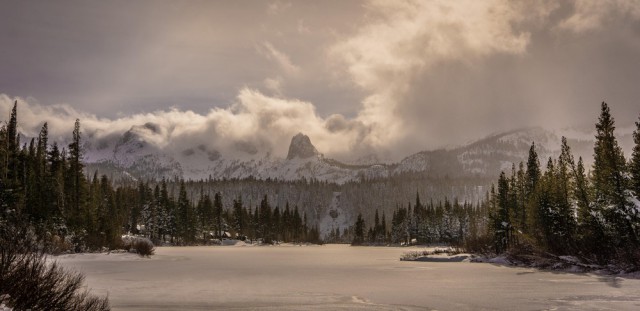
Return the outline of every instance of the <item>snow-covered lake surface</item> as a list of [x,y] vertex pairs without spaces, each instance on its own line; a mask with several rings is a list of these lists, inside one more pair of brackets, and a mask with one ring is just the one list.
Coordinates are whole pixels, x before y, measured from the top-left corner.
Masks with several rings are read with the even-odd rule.
[[548,272],[483,263],[455,262],[414,262],[398,261],[402,253],[417,249],[380,247],[351,247],[343,245],[319,246],[235,247],[157,247],[155,257],[142,259],[132,254],[84,254],[60,256],[56,258],[63,265],[83,272],[93,293],[108,296],[114,310],[346,310],[608,310],[640,310],[640,280],[622,277],[558,272]]

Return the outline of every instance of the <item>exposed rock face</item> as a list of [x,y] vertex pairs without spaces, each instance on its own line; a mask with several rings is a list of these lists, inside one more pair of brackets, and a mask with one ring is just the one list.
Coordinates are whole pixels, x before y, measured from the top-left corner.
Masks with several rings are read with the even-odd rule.
[[319,154],[317,150],[310,141],[309,137],[301,133],[299,133],[293,137],[290,144],[288,153],[287,158],[289,160],[297,158],[306,159],[315,156]]

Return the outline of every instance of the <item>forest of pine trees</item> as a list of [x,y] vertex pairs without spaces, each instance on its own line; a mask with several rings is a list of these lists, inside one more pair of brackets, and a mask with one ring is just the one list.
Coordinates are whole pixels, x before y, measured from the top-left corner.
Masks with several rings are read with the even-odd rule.
[[[539,159],[533,142],[527,161],[512,166],[510,174],[502,173],[484,201],[474,204],[446,200],[424,204],[416,194],[415,204],[397,206],[392,215],[376,212],[371,225],[367,226],[363,217],[359,214],[355,225],[341,232],[337,227],[325,238],[332,242],[351,242],[355,244],[379,244],[446,243],[460,246],[488,242],[488,248],[495,253],[525,249],[562,255],[572,255],[600,263],[615,261],[640,265],[640,121],[636,122],[636,129],[633,136],[635,146],[630,159],[626,160],[614,134],[615,126],[607,104],[602,102],[601,113],[597,123],[593,167],[586,168],[582,158],[575,160],[566,139],[562,139],[560,155],[556,158]],[[309,223],[305,210],[285,203],[272,205],[266,193],[260,202],[245,204],[242,194],[232,198],[223,198],[221,192],[210,189],[216,182],[146,181],[115,187],[107,176],[86,176],[82,158],[82,135],[79,119],[75,123],[71,142],[67,147],[48,142],[48,128],[45,122],[38,136],[22,143],[18,129],[17,101],[7,122],[0,127],[0,224],[8,221],[28,226],[55,251],[77,251],[120,247],[122,234],[129,233],[145,236],[160,244],[186,245],[208,243],[215,239],[229,237],[268,242],[321,242],[316,214]]]
[[608,105],[603,102],[600,116],[596,125],[596,140],[594,148],[594,164],[590,170],[586,168],[582,158],[575,160],[566,139],[562,136],[560,155],[556,158],[545,159],[544,168],[536,152],[535,141],[531,145],[527,161],[512,165],[511,174],[501,173],[496,185],[492,186],[484,201],[475,205],[447,201],[424,205],[416,195],[416,205],[396,208],[391,219],[391,225],[387,227],[385,214],[380,221],[377,210],[372,225],[367,228],[365,221],[360,214],[351,230],[351,241],[353,245],[406,244],[427,244],[442,243],[463,247],[472,252],[489,252],[497,254],[518,252],[575,256],[594,263],[618,263],[640,267],[640,120],[635,123],[636,128],[633,134],[634,146],[630,160],[627,162],[614,134],[615,126]]
[[387,225],[386,216],[384,212],[380,218],[377,210],[372,224],[368,229],[362,215],[359,215],[353,227],[352,245],[358,245],[367,244],[371,245],[392,244],[398,245],[421,244],[447,244],[457,246],[461,246],[470,239],[475,240],[486,233],[488,228],[488,212],[486,204],[480,203],[475,206],[468,203],[460,203],[455,199],[453,203],[446,199],[442,202],[423,204],[420,200],[420,196],[416,195],[415,205],[399,206],[393,213],[390,225]]
[[0,225],[7,222],[31,228],[51,251],[82,251],[105,248],[113,249],[121,246],[121,237],[125,232],[145,236],[158,244],[169,243],[177,245],[189,245],[199,243],[208,243],[215,239],[230,237],[253,240],[260,239],[265,242],[306,242],[321,243],[318,227],[307,223],[306,214],[287,204],[284,208],[271,205],[265,196],[258,206],[245,206],[240,197],[233,201],[233,206],[223,206],[221,194],[200,191],[200,197],[195,200],[188,196],[184,180],[173,181],[179,185],[177,199],[168,189],[167,182],[140,182],[136,185],[123,185],[115,187],[108,177],[95,174],[90,178],[86,176],[82,159],[82,135],[79,119],[75,122],[71,145],[60,147],[57,143],[49,144],[47,123],[44,123],[38,137],[22,143],[18,128],[17,100],[8,122],[0,127]]
[[635,145],[630,161],[626,161],[614,134],[615,126],[608,105],[603,102],[596,128],[596,140],[594,148],[594,163],[590,170],[585,168],[582,157],[576,162],[564,136],[562,140],[561,154],[556,158],[543,159],[544,168],[537,156],[535,144],[531,146],[527,163],[514,166],[509,176],[503,172],[499,177],[496,188],[492,188],[489,200],[490,220],[490,233],[493,249],[497,253],[527,249],[531,251],[546,252],[558,255],[572,255],[596,263],[606,263],[617,262],[640,267],[640,186],[640,121],[635,123],[636,127],[633,135]]

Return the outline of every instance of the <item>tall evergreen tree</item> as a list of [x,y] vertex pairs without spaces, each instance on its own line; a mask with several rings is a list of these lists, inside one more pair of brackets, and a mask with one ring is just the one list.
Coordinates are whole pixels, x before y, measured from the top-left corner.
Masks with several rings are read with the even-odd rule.
[[259,218],[260,224],[259,229],[259,233],[265,243],[271,243],[272,239],[271,233],[271,207],[268,201],[267,195],[264,196],[260,203],[259,214]]
[[494,218],[494,225],[495,239],[494,244],[497,253],[501,253],[508,248],[510,243],[511,227],[509,213],[509,208],[510,204],[509,197],[509,182],[503,171],[498,180],[497,205],[497,209]]
[[[232,223],[234,231],[238,234],[246,234],[246,213],[244,209],[241,196],[233,200],[233,207],[232,216],[233,220]],[[287,213],[288,211],[288,203],[287,205]]]
[[591,217],[592,219],[591,211],[588,179],[586,175],[583,162],[582,157],[579,157],[578,163],[574,170],[575,180],[576,180],[574,193],[576,197],[577,207],[577,220],[578,224],[586,224],[591,223]]
[[214,205],[210,198],[209,194],[205,194],[203,189],[200,190],[201,195],[198,204],[198,211],[200,222],[200,227],[202,231],[203,235],[203,239],[207,240],[210,232],[214,225],[216,218],[216,213]]
[[526,169],[524,190],[525,204],[525,211],[523,214],[523,232],[527,234],[531,234],[534,226],[537,221],[535,216],[538,212],[537,199],[535,198],[538,185],[542,172],[541,174],[540,164],[534,143],[530,146],[527,162]]
[[634,145],[629,165],[629,169],[631,177],[631,189],[634,193],[636,199],[640,201],[640,116],[639,121],[635,122],[636,128],[633,134]]
[[572,172],[572,168],[575,164],[566,138],[562,136],[561,143],[561,153],[558,159],[556,179],[556,188],[555,192],[557,205],[556,208],[556,227],[555,232],[562,247],[565,252],[567,247],[573,247],[573,243],[576,227],[576,221],[575,217],[576,211],[573,206],[575,183]]
[[74,229],[78,229],[81,225],[84,214],[83,206],[84,186],[86,183],[84,179],[82,156],[80,120],[76,119],[73,132],[72,141],[69,145],[69,169],[67,174],[67,183],[69,191],[67,191],[70,210],[68,214],[70,224],[72,225]]
[[225,230],[225,228],[223,228],[223,210],[222,197],[219,191],[214,196],[213,209],[214,207],[216,224],[217,236],[221,238],[222,237]]
[[14,103],[7,128],[7,147],[9,154],[14,156],[17,155],[19,147],[19,142],[17,128],[17,99]]
[[596,211],[602,214],[607,223],[604,229],[609,240],[617,249],[627,249],[627,257],[633,256],[628,248],[636,248],[638,244],[638,238],[634,224],[637,220],[634,206],[628,200],[626,196],[627,183],[626,172],[626,164],[623,153],[614,134],[615,126],[608,105],[603,102],[601,108],[601,113],[596,128],[597,132],[594,150],[594,161],[592,175]]
[[526,187],[525,187],[527,195],[529,195],[535,191],[537,184],[540,179],[541,173],[540,164],[537,153],[535,147],[535,143],[532,143],[531,147],[530,147],[527,161],[526,176],[527,181],[526,182]]
[[191,209],[191,205],[188,199],[186,190],[184,180],[181,180],[179,194],[177,203],[176,226],[178,235],[181,240],[181,243],[186,244],[193,242],[195,238],[193,227],[195,222],[193,218]]
[[596,128],[597,131],[594,149],[594,161],[592,174],[595,192],[595,197],[596,203],[602,206],[613,204],[623,206],[625,201],[624,194],[626,183],[624,176],[625,170],[625,162],[623,153],[614,134],[615,127],[613,118],[610,113],[608,105],[603,101],[601,108],[601,113]]
[[366,226],[363,217],[362,219],[362,214],[359,213],[355,224],[354,233],[354,238],[352,242],[352,245],[360,245],[364,243],[365,237],[365,230]]

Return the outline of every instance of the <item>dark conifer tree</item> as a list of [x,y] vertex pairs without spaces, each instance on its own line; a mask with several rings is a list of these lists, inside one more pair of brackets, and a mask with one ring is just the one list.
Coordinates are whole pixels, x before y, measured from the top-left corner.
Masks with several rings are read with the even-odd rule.
[[509,182],[503,171],[498,180],[498,188],[496,206],[497,208],[493,217],[493,230],[495,233],[494,245],[497,253],[501,253],[508,248],[509,244],[511,229],[511,225],[509,222],[509,208],[510,204],[509,197]]
[[214,196],[213,209],[214,207],[215,215],[216,226],[217,236],[221,239],[225,230],[223,218],[223,211],[222,196],[218,191]]
[[590,201],[589,186],[587,177],[585,171],[583,162],[582,157],[580,157],[577,165],[574,170],[575,180],[576,180],[575,187],[575,193],[577,204],[578,211],[577,212],[577,220],[578,224],[588,224],[592,222],[591,218],[592,218],[591,212]]
[[631,189],[634,193],[636,199],[640,201],[640,116],[639,121],[635,122],[636,128],[633,134],[634,145],[629,165],[629,169],[631,177]]
[[232,222],[233,228],[236,234],[247,234],[246,229],[246,213],[242,203],[242,199],[243,198],[239,197],[233,200]]
[[354,238],[352,242],[352,245],[360,245],[364,243],[365,237],[365,230],[366,226],[363,217],[362,219],[362,214],[358,214],[354,230]]
[[626,164],[623,153],[614,134],[615,126],[607,104],[603,102],[599,119],[596,125],[597,134],[594,150],[594,162],[592,174],[594,193],[595,212],[600,213],[604,218],[606,222],[604,229],[607,238],[616,249],[627,249],[627,257],[632,256],[630,249],[638,248],[638,238],[634,228],[634,207],[627,199],[625,192],[627,188],[626,169]]
[[272,239],[272,235],[271,226],[272,225],[271,218],[271,207],[268,201],[267,195],[265,195],[260,203],[259,216],[260,222],[259,233],[265,243],[271,243]]
[[530,227],[536,225],[536,215],[539,209],[537,205],[538,200],[535,198],[538,185],[541,175],[540,163],[535,148],[535,143],[532,143],[529,152],[526,168],[524,194],[526,202],[525,213],[523,213],[524,219],[523,224],[524,222],[523,232],[530,235],[532,228]]
[[203,189],[201,189],[200,192],[201,193],[197,208],[200,222],[200,228],[202,232],[203,239],[207,242],[210,233],[214,225],[216,218],[216,213],[214,205],[209,194],[205,194]]
[[74,229],[80,229],[84,215],[83,206],[84,186],[86,183],[84,178],[82,158],[81,139],[80,120],[76,119],[73,131],[72,142],[69,146],[69,157],[68,161],[69,165],[68,173],[66,175],[67,179],[68,191],[65,192],[68,194],[68,205],[70,209],[68,212],[69,222]]
[[192,226],[194,226],[193,220],[192,216],[191,205],[188,199],[186,190],[184,180],[181,180],[179,194],[177,203],[176,226],[176,230],[177,234],[180,239],[181,244],[187,244],[192,242],[195,238]]

